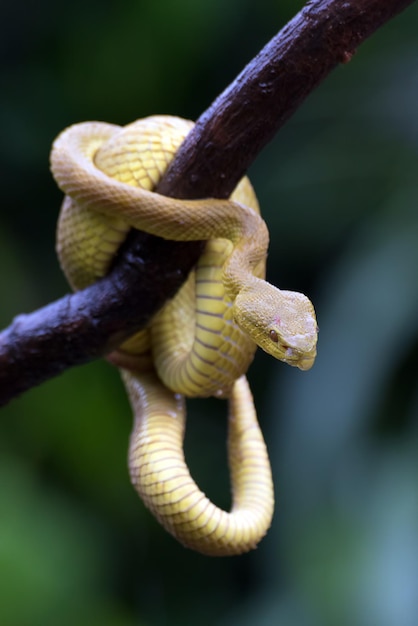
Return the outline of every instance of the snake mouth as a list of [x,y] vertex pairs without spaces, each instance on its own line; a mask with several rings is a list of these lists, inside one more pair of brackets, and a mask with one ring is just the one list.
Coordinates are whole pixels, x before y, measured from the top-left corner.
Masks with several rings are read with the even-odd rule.
[[292,366],[296,367],[303,371],[309,370],[313,366],[316,356],[316,350],[310,353],[302,355],[292,348],[288,347],[286,350],[285,362]]

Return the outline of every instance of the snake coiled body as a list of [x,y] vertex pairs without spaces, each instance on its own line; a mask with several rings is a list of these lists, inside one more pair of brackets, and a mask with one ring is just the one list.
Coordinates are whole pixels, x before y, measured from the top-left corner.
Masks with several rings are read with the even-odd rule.
[[[148,328],[124,343],[110,359],[120,366],[135,416],[129,456],[130,478],[145,503],[167,530],[185,545],[205,554],[218,555],[238,554],[254,547],[264,535],[270,525],[274,501],[270,467],[264,442],[258,425],[251,395],[244,376],[258,345],[277,358],[307,370],[315,359],[317,326],[312,305],[303,294],[279,290],[263,280],[269,232],[259,214],[256,198],[247,179],[243,179],[229,200],[184,201],[160,196],[152,191],[192,124],[178,118],[155,116],[124,127],[95,122],[76,125],[64,131],[55,141],[51,155],[52,171],[60,187],[66,194],[58,226],[58,251],[63,268],[73,288],[80,289],[106,274],[117,251],[131,227],[172,240],[207,240],[206,248],[195,270],[175,298],[158,313]],[[194,483],[185,464],[182,446],[185,414],[183,397],[205,397],[212,395],[229,398],[229,460],[233,498],[231,511],[227,513],[214,506]]]

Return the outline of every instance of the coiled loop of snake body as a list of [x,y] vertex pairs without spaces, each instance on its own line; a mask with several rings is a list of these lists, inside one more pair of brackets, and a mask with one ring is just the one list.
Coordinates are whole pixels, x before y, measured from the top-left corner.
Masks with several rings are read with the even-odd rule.
[[[148,328],[123,344],[111,360],[120,366],[135,416],[129,455],[129,465],[132,482],[145,503],[167,530],[186,546],[208,555],[228,555],[242,553],[256,546],[271,524],[274,500],[270,465],[245,375],[257,345],[277,358],[302,369],[308,369],[315,359],[317,330],[314,311],[310,301],[302,294],[279,290],[263,280],[268,240],[267,228],[259,215],[256,198],[247,179],[242,180],[229,200],[187,201],[164,197],[152,192],[191,126],[191,122],[167,116],[153,116],[122,128],[98,122],[79,124],[65,130],[55,141],[51,155],[51,167],[58,184],[66,195],[59,220],[57,248],[64,271],[73,288],[80,289],[106,274],[113,258],[130,228],[136,228],[172,240],[207,240],[205,250],[195,270],[173,300],[158,313]],[[233,502],[229,513],[220,510],[201,492],[191,477],[184,459],[183,448],[185,413],[183,397],[205,397],[211,395],[228,398],[230,407],[228,444]]]

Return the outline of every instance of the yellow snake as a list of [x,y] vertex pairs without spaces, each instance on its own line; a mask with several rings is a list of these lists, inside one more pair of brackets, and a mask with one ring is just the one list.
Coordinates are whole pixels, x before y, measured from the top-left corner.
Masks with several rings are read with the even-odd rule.
[[[257,345],[280,360],[305,370],[312,366],[316,353],[317,327],[312,303],[300,293],[279,290],[264,280],[268,237],[267,227],[260,216],[256,198],[248,179],[241,180],[230,200],[179,200],[162,196],[152,191],[192,126],[191,122],[174,117],[154,116],[137,121],[125,127],[96,122],[78,124],[68,128],[55,140],[51,154],[51,171],[65,195],[58,226],[57,249],[63,269],[73,289],[81,289],[106,274],[118,248],[132,227],[172,240],[207,240],[205,249],[195,270],[177,294],[154,318],[148,328],[127,341],[109,359],[120,367],[135,416],[129,455],[130,478],[144,502],[164,527],[186,546],[208,555],[230,555],[243,553],[256,546],[270,526],[274,504],[273,488],[269,461],[245,375]],[[232,492],[231,512],[220,511],[199,489],[191,477],[184,458],[183,445],[185,422],[184,397],[204,397],[209,396],[229,398],[228,450]]]

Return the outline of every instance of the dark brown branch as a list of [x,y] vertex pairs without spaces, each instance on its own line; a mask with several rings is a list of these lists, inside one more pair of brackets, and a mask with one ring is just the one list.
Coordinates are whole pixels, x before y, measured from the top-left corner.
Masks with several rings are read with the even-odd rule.
[[[166,175],[157,188],[160,193],[182,198],[227,197],[260,151],[309,94],[338,64],[348,62],[360,44],[378,28],[410,4],[413,0],[316,0],[311,2],[276,36],[266,46],[199,119],[194,129],[185,141]],[[123,247],[109,276],[89,288],[60,300],[28,315],[20,315],[0,335],[0,405],[21,392],[74,365],[86,362],[109,352],[130,334],[143,327],[168,298],[172,297],[195,263],[201,250],[201,243],[175,243],[133,231]]]

